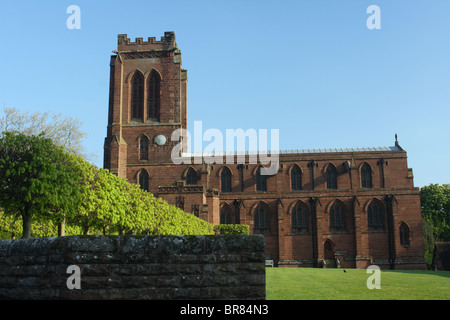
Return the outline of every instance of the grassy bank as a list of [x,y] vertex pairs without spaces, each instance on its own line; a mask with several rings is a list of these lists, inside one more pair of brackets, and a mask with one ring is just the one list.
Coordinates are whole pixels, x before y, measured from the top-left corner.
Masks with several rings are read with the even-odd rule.
[[450,272],[381,270],[380,279],[381,289],[367,289],[367,281],[371,274],[366,273],[366,269],[346,269],[346,272],[342,269],[284,268],[266,268],[266,299],[271,300],[387,300],[450,300]]

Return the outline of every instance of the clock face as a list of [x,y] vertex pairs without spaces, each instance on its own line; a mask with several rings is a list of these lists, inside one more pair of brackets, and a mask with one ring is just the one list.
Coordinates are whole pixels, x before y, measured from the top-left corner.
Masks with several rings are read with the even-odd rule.
[[165,136],[161,134],[155,137],[155,141],[158,145],[162,146],[162,145],[166,144],[167,140],[166,136]]

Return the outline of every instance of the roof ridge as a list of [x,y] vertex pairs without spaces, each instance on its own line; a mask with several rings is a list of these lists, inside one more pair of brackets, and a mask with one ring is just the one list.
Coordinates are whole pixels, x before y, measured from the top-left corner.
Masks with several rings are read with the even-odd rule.
[[[404,151],[397,146],[389,146],[387,147],[373,147],[351,148],[322,148],[314,149],[295,149],[273,150],[261,150],[261,153],[270,154],[268,155],[277,154],[293,154],[300,153],[304,154],[311,153],[340,153],[345,152],[349,153],[354,152],[387,152]],[[251,151],[228,151],[206,152],[188,152],[182,153],[182,156],[189,157],[187,156],[210,155],[217,155],[215,156],[224,155],[222,156],[231,155],[242,155],[259,154],[259,151],[249,150]]]

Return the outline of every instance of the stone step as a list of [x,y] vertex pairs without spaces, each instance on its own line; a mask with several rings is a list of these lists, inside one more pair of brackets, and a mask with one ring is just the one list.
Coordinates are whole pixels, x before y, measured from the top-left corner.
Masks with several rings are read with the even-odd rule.
[[325,259],[323,262],[323,268],[335,268],[337,267],[336,260],[332,259]]

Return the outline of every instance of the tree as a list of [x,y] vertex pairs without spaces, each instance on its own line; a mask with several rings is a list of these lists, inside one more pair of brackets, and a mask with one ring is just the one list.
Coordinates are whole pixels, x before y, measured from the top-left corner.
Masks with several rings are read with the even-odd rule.
[[450,184],[445,184],[441,185],[435,184],[431,184],[422,188],[420,192],[421,196],[422,214],[423,218],[430,222],[433,228],[433,233],[438,241],[450,241]]
[[21,226],[20,221],[20,216],[14,215],[5,215],[1,209],[0,210],[0,240],[7,239],[15,239],[20,233]]
[[137,184],[129,183],[126,179],[120,178],[105,169],[100,169],[79,157],[77,158],[80,175],[80,182],[79,182],[81,198],[80,204],[75,214],[68,220],[68,225],[81,227],[85,236],[92,233],[115,234],[146,234],[150,235],[171,234],[214,234],[212,225],[162,200],[157,198],[152,194],[142,189]]
[[137,185],[116,176],[105,169],[100,169],[86,161],[81,157],[69,153],[62,147],[55,145],[52,140],[43,136],[28,136],[21,133],[4,132],[0,139],[0,206],[4,212],[0,216],[0,223],[4,224],[0,230],[0,237],[17,235],[17,217],[22,217],[22,238],[29,238],[33,235],[54,236],[56,227],[65,222],[72,232],[114,234],[150,234],[154,235],[181,234],[214,234],[212,225],[167,203],[144,190]]
[[21,133],[4,132],[0,138],[0,204],[6,215],[21,215],[23,223],[23,238],[31,238],[32,217],[42,220],[50,220],[60,223],[68,216],[72,215],[78,206],[80,198],[78,182],[80,173],[76,170],[76,159],[63,148],[54,144],[52,140],[41,135],[37,136],[33,135],[29,136]]
[[23,112],[15,108],[4,107],[0,116],[0,133],[5,132],[19,132],[29,136],[34,135],[36,136],[43,133],[46,138],[50,138],[55,144],[66,148],[68,152],[77,155],[83,156],[83,158],[93,160],[94,155],[87,153],[83,145],[83,141],[87,134],[80,130],[81,122],[76,119],[57,113],[46,112],[42,113],[38,112],[30,113]]
[[79,225],[83,230],[83,235],[88,235],[90,230],[94,227],[96,230],[102,225],[101,215],[104,211],[109,210],[109,206],[110,206],[108,190],[109,183],[101,170],[79,157],[78,161],[80,176],[80,188],[81,200],[79,208],[69,223]]
[[450,241],[450,184],[445,184],[441,185],[435,184],[431,184],[428,186],[422,187],[420,191],[422,211],[424,237],[425,255],[428,264],[431,265],[435,241]]

